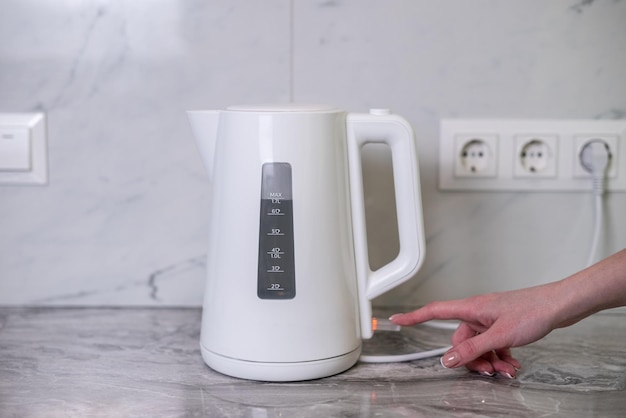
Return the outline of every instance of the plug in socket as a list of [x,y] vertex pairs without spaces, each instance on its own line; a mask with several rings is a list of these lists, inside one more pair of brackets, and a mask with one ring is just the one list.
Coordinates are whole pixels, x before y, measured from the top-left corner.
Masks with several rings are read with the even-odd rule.
[[578,135],[574,137],[575,144],[574,169],[574,177],[587,178],[591,176],[591,172],[585,165],[584,158],[585,154],[583,151],[587,146],[594,142],[600,142],[605,144],[610,156],[609,164],[607,170],[607,177],[614,178],[617,176],[617,165],[613,161],[615,156],[619,155],[618,144],[618,137],[614,135],[588,134],[590,135]]

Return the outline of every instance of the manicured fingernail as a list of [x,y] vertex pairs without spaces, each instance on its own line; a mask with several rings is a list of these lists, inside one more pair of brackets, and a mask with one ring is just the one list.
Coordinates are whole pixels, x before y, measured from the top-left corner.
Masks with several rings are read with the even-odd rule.
[[506,372],[501,372],[501,374],[509,379],[515,379],[513,378],[515,377],[510,374]]
[[445,353],[441,358],[440,361],[441,365],[445,368],[451,368],[456,366],[460,361],[460,356],[457,352],[453,351]]
[[494,376],[494,373],[493,373],[486,371],[480,371],[479,373],[484,376],[490,376],[488,377]]

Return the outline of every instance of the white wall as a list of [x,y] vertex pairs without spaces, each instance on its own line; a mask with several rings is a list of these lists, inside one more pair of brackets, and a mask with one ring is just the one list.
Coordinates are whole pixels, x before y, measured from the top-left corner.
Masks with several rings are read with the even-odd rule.
[[[481,292],[519,287],[560,278],[584,266],[591,233],[592,201],[585,193],[454,193],[437,191],[438,122],[443,117],[626,118],[626,1],[614,0],[579,1],[507,0],[336,0],[211,1],[155,0],[150,1],[2,0],[0,20],[0,112],[45,111],[48,118],[50,182],[46,187],[0,186],[0,304],[71,305],[200,305],[203,290],[209,184],[186,121],[184,110],[273,101],[327,102],[359,112],[372,107],[389,107],[412,122],[418,137],[427,241],[427,260],[421,272],[408,283],[377,300],[378,304],[416,304]],[[626,192],[607,196],[607,227],[602,249],[605,256],[626,246]],[[368,205],[376,218],[371,231],[372,264],[380,264],[392,255],[394,236],[386,231],[394,223],[385,204],[370,200]],[[382,153],[376,150],[368,156],[368,179],[376,179],[389,170]],[[376,196],[387,196],[385,181],[369,183]]]

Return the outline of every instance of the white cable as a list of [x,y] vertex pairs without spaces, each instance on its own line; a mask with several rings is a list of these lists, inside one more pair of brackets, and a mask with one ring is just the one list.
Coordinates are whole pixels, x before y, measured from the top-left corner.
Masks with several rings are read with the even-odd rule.
[[386,363],[403,362],[416,360],[433,357],[434,356],[442,355],[452,347],[450,346],[430,350],[406,354],[398,355],[360,355],[359,361],[366,363]]
[[600,234],[603,228],[603,194],[596,194],[595,197],[594,220],[594,225],[593,230],[592,241],[588,258],[587,263],[587,267],[591,266],[595,261],[598,246],[600,238]]
[[[358,360],[365,363],[390,363],[411,361],[423,359],[442,355],[449,350],[452,346],[446,346],[439,348],[406,354],[390,355],[361,355]],[[452,330],[454,330],[460,325],[456,322],[440,321],[434,320],[422,324],[433,328]],[[384,328],[390,331],[397,331],[400,329]]]
[[594,218],[592,238],[590,250],[587,261],[587,267],[593,264],[596,259],[597,248],[599,244],[601,232],[603,229],[603,215],[604,209],[603,205],[604,201],[603,197],[605,190],[604,184],[608,167],[610,162],[611,156],[610,150],[605,142],[600,140],[593,140],[583,147],[579,156],[581,163],[592,175],[592,186],[594,198]]

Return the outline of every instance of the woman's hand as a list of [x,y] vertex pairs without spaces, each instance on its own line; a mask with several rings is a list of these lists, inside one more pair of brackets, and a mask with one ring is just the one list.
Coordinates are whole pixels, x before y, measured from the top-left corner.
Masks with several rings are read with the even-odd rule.
[[529,344],[547,335],[555,326],[554,320],[559,305],[554,303],[553,295],[558,289],[558,284],[550,284],[521,290],[476,296],[465,299],[441,302],[432,302],[422,308],[409,313],[393,315],[390,319],[394,323],[400,325],[412,325],[435,319],[456,319],[462,322],[452,336],[452,347],[441,359],[442,365],[447,368],[454,368],[462,366],[485,375],[492,375],[496,372],[513,379],[521,365],[511,354],[510,348]]
[[531,343],[543,337],[556,328],[569,326],[598,311],[626,305],[626,253],[625,249],[580,272],[560,281],[519,290],[475,296],[465,299],[430,303],[410,313],[393,315],[390,320],[397,325],[412,325],[435,319],[453,319],[462,321],[452,337],[453,347],[441,358],[443,367],[452,368],[464,366],[469,369],[487,375],[497,372],[510,378],[514,377],[521,364],[511,354],[510,349]]

